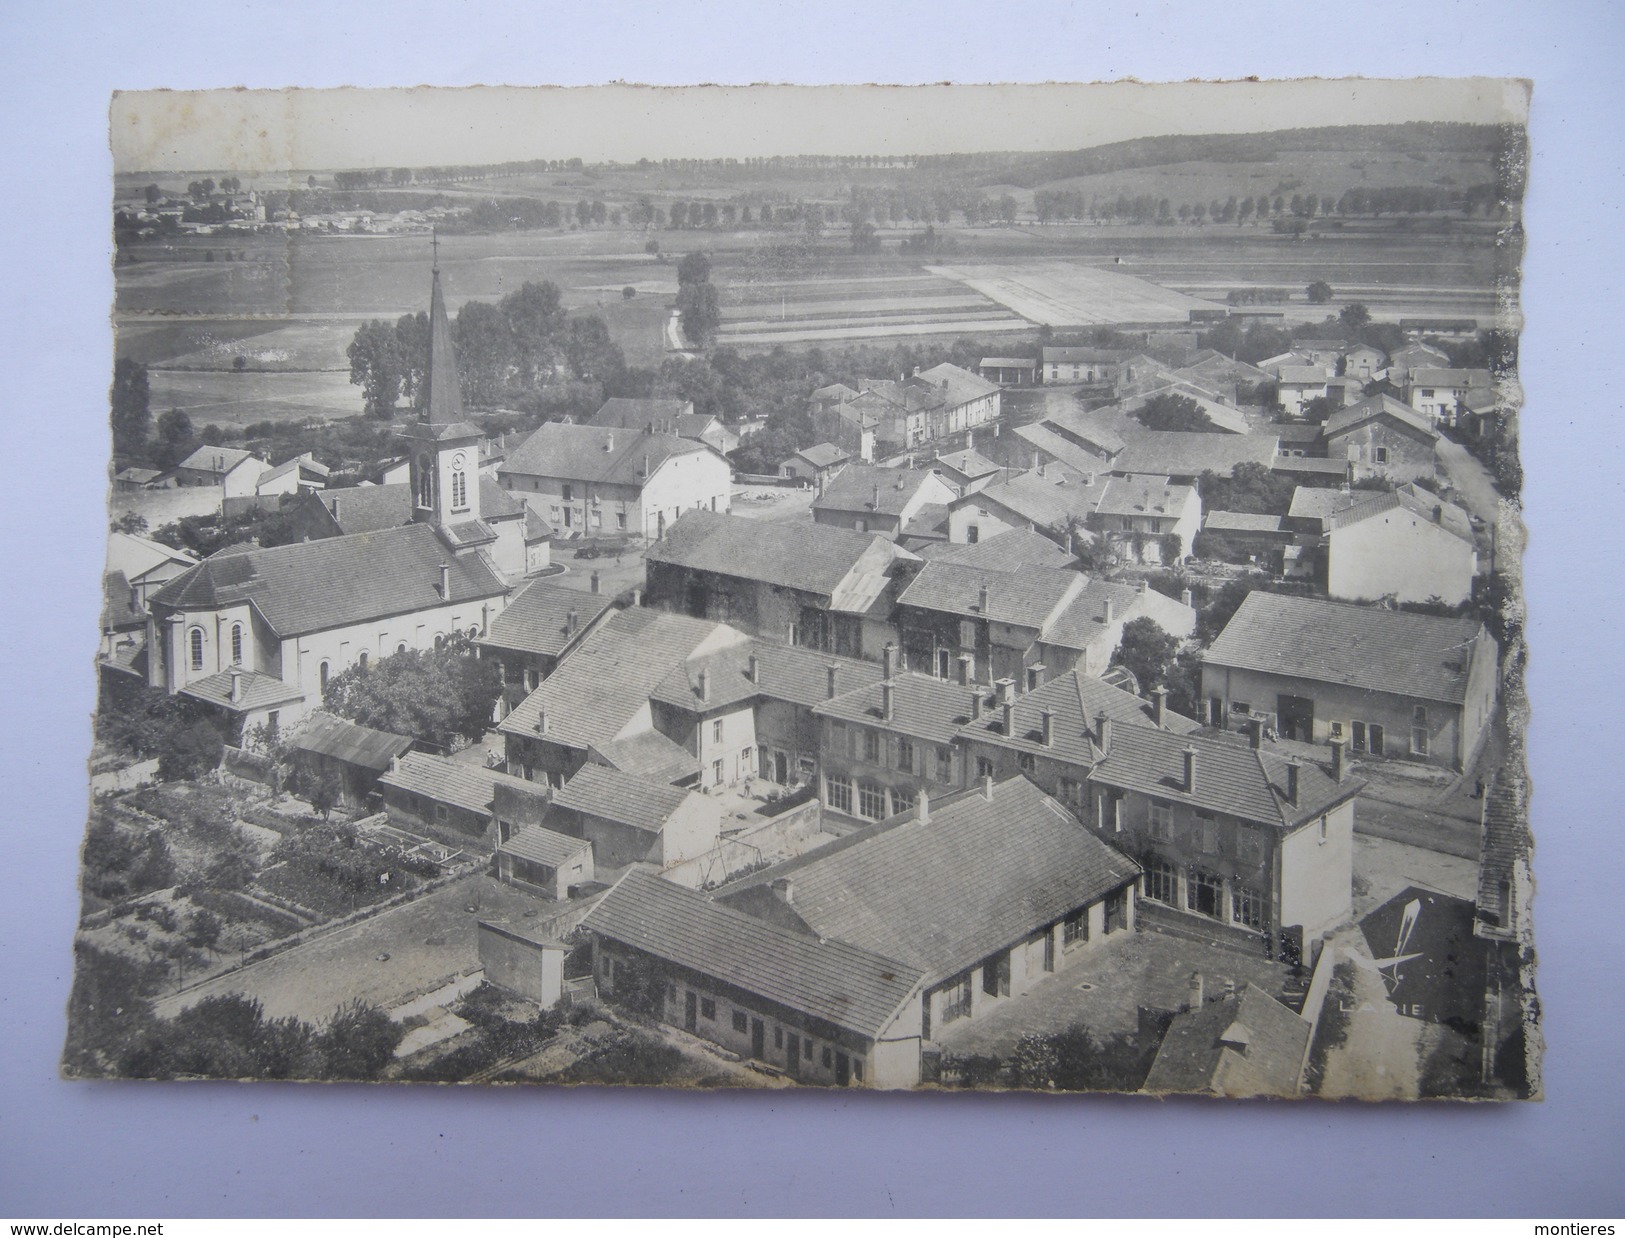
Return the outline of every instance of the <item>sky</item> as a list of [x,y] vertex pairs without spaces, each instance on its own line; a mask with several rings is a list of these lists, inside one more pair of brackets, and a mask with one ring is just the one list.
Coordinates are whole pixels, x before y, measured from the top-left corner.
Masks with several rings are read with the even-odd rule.
[[120,172],[321,170],[347,167],[487,164],[513,160],[580,157],[590,162],[812,154],[928,154],[952,152],[1073,150],[1143,136],[1180,133],[1254,132],[1285,128],[1412,121],[1524,122],[1528,95],[1519,81],[1482,77],[1445,79],[1319,79],[1223,82],[908,86],[506,87],[120,92],[113,97],[110,119],[115,168]]

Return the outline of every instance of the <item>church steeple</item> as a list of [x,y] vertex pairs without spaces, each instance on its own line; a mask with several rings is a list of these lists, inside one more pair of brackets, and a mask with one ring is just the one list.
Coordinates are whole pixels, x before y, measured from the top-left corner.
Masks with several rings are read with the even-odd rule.
[[433,270],[429,326],[430,332],[430,346],[425,383],[426,397],[422,420],[434,425],[447,425],[463,421],[465,416],[461,398],[452,332],[445,306],[437,258]]
[[478,478],[478,452],[482,431],[467,421],[460,391],[452,333],[441,286],[436,238],[436,259],[432,275],[429,360],[424,378],[425,399],[420,420],[408,422],[398,432],[409,455],[413,519],[446,530],[463,529],[457,543],[458,552],[491,536],[482,528],[469,533],[481,519]]

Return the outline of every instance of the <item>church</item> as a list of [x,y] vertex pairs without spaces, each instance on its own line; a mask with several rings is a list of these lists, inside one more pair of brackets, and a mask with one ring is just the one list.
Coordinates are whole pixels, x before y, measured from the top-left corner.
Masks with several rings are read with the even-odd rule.
[[478,468],[481,429],[465,420],[451,331],[436,265],[431,295],[427,397],[421,417],[400,432],[410,463],[410,523],[271,548],[227,547],[167,583],[148,598],[147,683],[186,696],[221,716],[231,737],[257,725],[288,726],[319,707],[327,681],[349,668],[404,651],[433,649],[457,632],[477,639],[485,634],[527,569],[524,537],[505,538],[483,518]]

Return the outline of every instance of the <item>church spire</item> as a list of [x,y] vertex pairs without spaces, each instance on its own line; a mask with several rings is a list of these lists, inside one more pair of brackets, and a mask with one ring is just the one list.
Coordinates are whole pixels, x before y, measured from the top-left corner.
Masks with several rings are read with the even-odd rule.
[[447,425],[465,420],[450,322],[446,311],[438,266],[438,242],[436,237],[429,325],[430,347],[425,384],[427,395],[422,419],[432,425]]

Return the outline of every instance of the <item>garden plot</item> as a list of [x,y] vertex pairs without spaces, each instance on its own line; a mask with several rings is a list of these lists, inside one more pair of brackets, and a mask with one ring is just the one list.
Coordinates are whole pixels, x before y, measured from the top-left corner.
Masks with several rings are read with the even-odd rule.
[[1064,261],[1052,261],[986,265],[929,267],[931,273],[955,279],[1033,323],[1058,327],[1170,321],[1187,322],[1191,310],[1223,309],[1223,305],[1182,294],[1143,279]]

